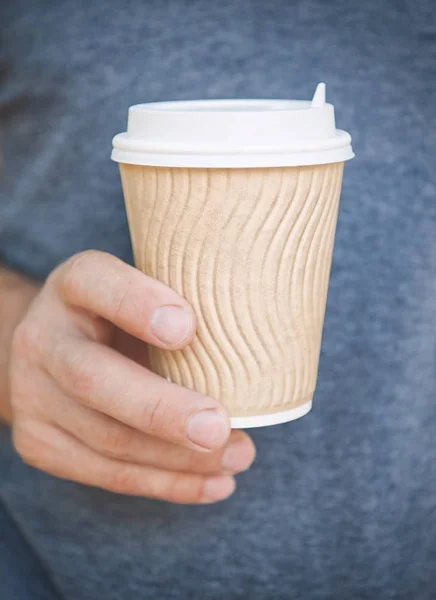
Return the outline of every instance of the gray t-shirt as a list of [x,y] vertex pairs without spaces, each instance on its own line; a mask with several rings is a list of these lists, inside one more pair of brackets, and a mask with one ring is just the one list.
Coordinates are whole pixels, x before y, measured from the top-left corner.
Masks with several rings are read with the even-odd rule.
[[59,0],[2,2],[0,20],[2,30],[0,120],[4,170],[0,200],[0,260],[39,279],[69,255],[87,248],[103,249],[131,262],[131,251],[117,166],[109,160],[112,136],[125,128],[127,107],[133,103],[166,99],[245,97],[309,98],[319,80],[325,80],[336,107],[338,126],[352,132],[357,158],[346,166],[318,383],[313,412],[300,421],[253,432],[259,455],[252,469],[238,478],[238,490],[230,500],[213,506],[179,506],[151,500],[119,496],[57,479],[24,465],[12,449],[7,428],[0,428],[0,499],[66,600],[176,599],[181,600],[381,599],[430,600],[436,597],[436,199],[435,157],[436,105],[436,19],[432,0],[302,1],[219,0],[132,0],[96,2]]

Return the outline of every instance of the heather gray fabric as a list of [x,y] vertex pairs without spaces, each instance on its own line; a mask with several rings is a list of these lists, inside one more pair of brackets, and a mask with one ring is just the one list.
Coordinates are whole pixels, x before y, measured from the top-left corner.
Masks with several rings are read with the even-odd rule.
[[42,567],[40,562],[26,542],[10,515],[0,501],[0,569],[1,595],[2,599],[25,600],[59,600],[60,596],[54,589],[49,577]]
[[238,491],[229,501],[214,506],[186,507],[118,496],[52,478],[22,464],[11,447],[6,428],[0,433],[0,498],[55,585],[67,600],[187,599],[430,600],[436,597],[436,182],[435,178],[436,84],[436,20],[432,0],[302,1],[171,0],[106,2],[15,0],[0,8],[3,33],[2,61],[4,81],[0,94],[1,134],[7,174],[0,203],[0,256],[12,266],[42,278],[60,261],[83,248],[103,248],[130,262],[131,254],[117,167],[109,159],[111,137],[125,127],[127,105],[143,101],[220,97],[310,97],[316,83],[324,79],[337,110],[338,125],[352,132],[357,158],[346,167],[324,336],[319,381],[313,413],[296,422],[253,432],[259,455],[252,470],[238,478]]

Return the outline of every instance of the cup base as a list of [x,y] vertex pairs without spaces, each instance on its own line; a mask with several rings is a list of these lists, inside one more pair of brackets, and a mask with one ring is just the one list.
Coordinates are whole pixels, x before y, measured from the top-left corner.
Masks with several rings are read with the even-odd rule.
[[261,415],[257,415],[244,417],[232,417],[230,420],[232,429],[245,429],[269,426],[283,423],[295,420],[307,414],[312,409],[312,400],[295,408],[284,411]]

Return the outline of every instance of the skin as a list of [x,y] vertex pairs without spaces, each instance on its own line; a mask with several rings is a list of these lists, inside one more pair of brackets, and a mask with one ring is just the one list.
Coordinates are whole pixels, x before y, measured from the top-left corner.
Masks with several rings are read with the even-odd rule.
[[228,498],[235,489],[234,475],[249,468],[254,459],[255,447],[245,432],[230,430],[228,414],[216,400],[170,383],[151,372],[147,367],[146,344],[173,350],[180,349],[189,344],[195,334],[195,316],[189,304],[168,287],[108,254],[95,251],[88,251],[74,256],[54,270],[42,287],[4,270],[0,272],[1,367],[0,372],[0,417],[11,424],[15,448],[25,462],[56,476],[120,493],[155,498],[177,503],[211,503]]

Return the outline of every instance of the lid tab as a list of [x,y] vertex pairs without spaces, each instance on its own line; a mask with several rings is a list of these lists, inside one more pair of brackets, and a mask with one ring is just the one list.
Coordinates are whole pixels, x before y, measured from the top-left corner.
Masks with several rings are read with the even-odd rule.
[[324,107],[326,103],[326,84],[324,83],[318,83],[317,87],[313,96],[311,104],[312,108],[317,108]]

